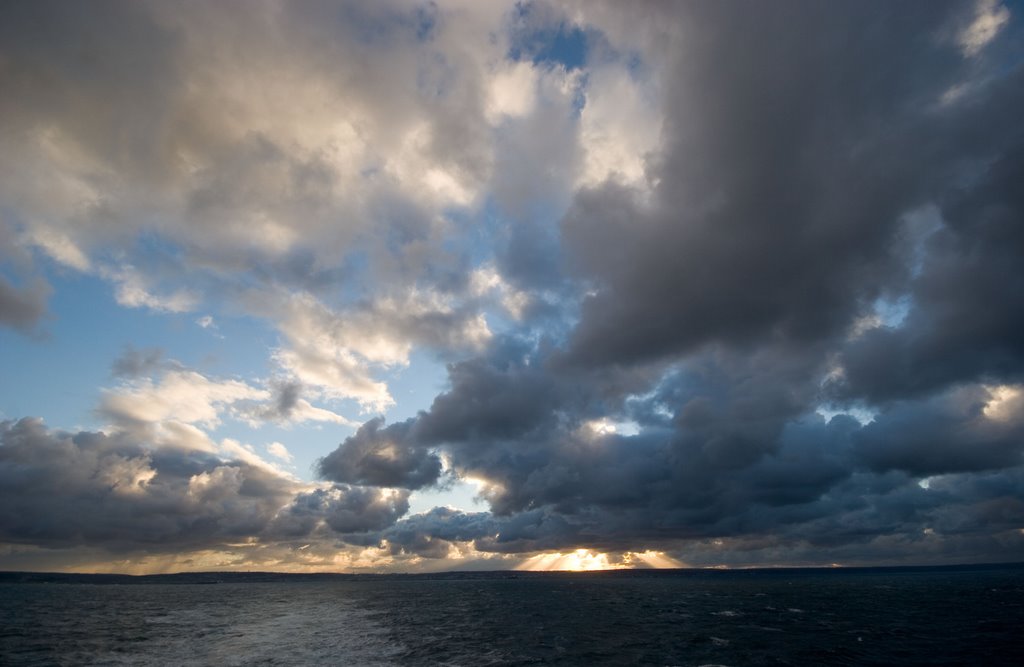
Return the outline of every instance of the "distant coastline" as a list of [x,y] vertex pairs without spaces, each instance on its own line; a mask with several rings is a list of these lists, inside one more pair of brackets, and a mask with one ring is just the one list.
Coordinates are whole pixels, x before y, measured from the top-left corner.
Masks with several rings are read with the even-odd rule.
[[1024,571],[1024,562],[1000,563],[838,567],[822,566],[800,567],[703,568],[650,569],[619,569],[578,572],[570,571],[549,571],[545,572],[508,570],[435,572],[427,573],[303,573],[219,571],[137,575],[106,573],[80,573],[0,571],[0,584],[37,583],[102,585],[173,584],[267,583],[339,580],[362,581],[405,579],[438,580],[580,578],[687,577],[750,577],[815,575],[833,573],[837,576],[853,574],[896,574],[901,573],[970,572],[1011,569]]

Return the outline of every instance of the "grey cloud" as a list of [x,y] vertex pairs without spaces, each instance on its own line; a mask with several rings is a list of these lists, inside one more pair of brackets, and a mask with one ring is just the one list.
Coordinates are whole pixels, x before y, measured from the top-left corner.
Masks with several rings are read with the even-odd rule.
[[45,123],[56,123],[74,137],[85,150],[104,155],[104,160],[114,161],[119,169],[138,178],[159,176],[155,130],[166,117],[169,87],[178,82],[174,52],[178,44],[173,33],[159,26],[143,4],[103,0],[88,6],[68,6],[47,1],[30,3],[14,3],[4,7],[0,31],[0,51],[10,65],[0,75],[9,94],[0,103],[5,121],[28,131]]
[[807,3],[754,7],[730,3],[678,6],[681,16],[670,19],[681,31],[667,88],[669,113],[662,156],[651,167],[652,201],[619,185],[608,184],[580,194],[562,224],[567,253],[577,273],[598,285],[598,293],[584,300],[582,317],[568,354],[580,363],[624,363],[688,352],[711,340],[745,346],[775,335],[807,342],[838,335],[884,288],[906,281],[906,265],[891,252],[904,213],[946,190],[953,166],[998,151],[1014,128],[1001,112],[991,114],[997,125],[975,133],[973,145],[947,145],[958,140],[947,121],[958,112],[934,110],[940,98],[966,71],[957,48],[933,37],[950,22],[950,12],[935,11],[935,6],[863,4],[828,8]]
[[[466,258],[455,234],[441,240],[436,224],[451,195],[433,193],[422,177],[428,168],[438,168],[471,195],[489,179],[493,150],[483,107],[486,53],[502,51],[474,21],[477,12],[433,12],[399,3],[305,2],[280,8],[264,7],[240,14],[204,4],[98,2],[85,9],[41,1],[4,7],[0,30],[1,85],[7,93],[0,105],[4,131],[0,194],[20,224],[73,244],[91,260],[108,254],[150,268],[149,256],[165,246],[174,254],[174,270],[150,276],[154,282],[182,282],[216,300],[256,281],[332,293],[341,279],[369,273],[374,284],[397,287],[456,276]],[[129,240],[151,234],[159,243],[135,246]],[[424,11],[433,15],[431,31],[421,34]],[[59,187],[63,182],[82,182],[85,190]],[[466,43],[466,35],[479,33],[479,43]],[[349,261],[354,253],[373,262]]]
[[512,222],[499,235],[498,263],[503,273],[516,285],[526,289],[559,289],[563,277],[557,228],[551,223],[552,211],[564,210],[580,160],[578,115],[572,108],[572,93],[552,90],[555,86],[544,81],[551,73],[546,71],[537,85],[538,110],[526,118],[505,120],[497,132],[492,189],[496,204]]
[[[403,519],[387,529],[378,533],[366,535],[361,543],[369,545],[386,543],[392,554],[412,554],[428,558],[446,558],[452,545],[457,542],[472,542],[488,535],[494,534],[500,524],[491,514],[486,512],[468,513],[443,507],[436,507],[428,512]],[[350,541],[356,541],[351,538],[346,538]]]
[[871,468],[881,470],[898,469],[921,476],[1019,466],[1024,460],[1024,424],[1019,417],[1005,421],[987,416],[984,409],[992,397],[983,387],[965,388],[924,401],[895,404],[887,408],[855,436],[857,452]]
[[169,360],[165,361],[163,355],[163,350],[157,348],[137,349],[130,345],[125,348],[120,356],[112,362],[111,369],[112,374],[119,377],[134,378],[146,376],[159,369],[178,366],[175,362]]
[[88,432],[72,434],[49,431],[38,419],[3,423],[0,465],[4,498],[0,529],[4,541],[59,547],[96,544],[115,551],[149,545],[154,548],[200,547],[257,533],[290,494],[290,483],[242,462],[224,462],[203,452],[150,452],[128,438]]
[[[1024,200],[1019,184],[1024,177],[1024,133],[1019,130],[1007,136],[1008,150],[986,167],[973,183],[947,196],[941,212],[946,224],[927,238],[922,269],[910,286],[911,309],[902,327],[875,329],[845,348],[842,361],[846,373],[833,389],[841,396],[862,396],[870,401],[883,402],[901,397],[926,395],[954,383],[980,380],[1018,382],[1024,379],[1024,343],[1019,333],[1024,327],[1024,271],[1022,267]],[[1012,76],[1019,90],[1024,82],[1024,69]],[[1010,106],[1024,109],[1024,97],[1018,96]],[[996,94],[993,101],[1012,102]]]
[[[935,405],[914,403],[879,415],[868,427],[843,414],[827,421],[810,413],[814,392],[779,397],[779,385],[789,371],[791,388],[802,374],[799,354],[784,364],[778,350],[754,361],[741,354],[724,354],[666,378],[656,393],[624,402],[638,415],[655,415],[636,436],[582,432],[579,415],[601,404],[578,385],[571,391],[540,370],[533,382],[549,381],[541,407],[523,411],[521,402],[537,394],[537,386],[522,383],[521,374],[534,372],[506,360],[490,367],[481,360],[451,369],[453,387],[426,412],[388,433],[412,447],[446,450],[456,470],[491,483],[484,493],[494,514],[469,517],[446,510],[404,520],[383,533],[366,535],[366,544],[386,539],[397,551],[442,558],[453,541],[471,541],[478,550],[511,553],[591,547],[616,551],[667,548],[687,562],[685,543],[698,551],[702,540],[724,539],[755,561],[771,553],[808,556],[817,547],[820,557],[866,558],[868,543],[885,543],[885,559],[907,560],[916,541],[896,538],[930,533],[932,542],[949,538],[948,549],[934,543],[929,558],[940,559],[970,545],[952,533],[965,516],[1016,516],[1020,455],[1018,425],[985,424],[982,409],[990,395],[978,387]],[[463,410],[458,396],[486,407],[488,398],[524,387],[517,401],[496,402],[490,410]],[[947,490],[925,489],[916,483],[925,476],[946,473]],[[979,489],[973,471],[994,469],[993,482]],[[991,529],[1005,532],[1005,519]],[[672,404],[674,417],[660,414]],[[636,410],[636,403],[649,403],[648,409]]]
[[342,487],[343,493],[341,500],[328,503],[325,508],[326,522],[333,530],[344,533],[377,529],[391,524],[408,511],[408,491],[400,491],[392,493],[386,493],[378,489],[354,487]]
[[246,413],[259,420],[276,421],[287,421],[292,415],[299,403],[304,388],[301,382],[276,379],[271,381],[270,388],[272,393],[271,400],[266,403],[252,405],[248,410],[242,410]]
[[408,492],[340,485],[330,489],[304,491],[299,483],[240,460],[224,460],[209,453],[169,446],[149,448],[128,433],[67,433],[48,429],[40,420],[27,418],[0,425],[0,542],[64,549],[85,546],[113,552],[139,551],[174,552],[212,548],[252,538],[274,541],[322,536],[321,524],[336,532],[383,530],[408,511]]
[[537,511],[524,512],[510,517],[494,517],[491,513],[483,512],[470,513],[443,507],[437,507],[425,513],[402,519],[386,530],[359,536],[344,536],[349,543],[367,546],[386,545],[394,555],[410,554],[430,558],[445,558],[455,543],[470,543],[480,551],[496,553],[515,553],[546,548],[559,548],[571,539],[565,519],[547,512]]
[[422,447],[410,446],[407,437],[408,423],[404,422],[385,427],[383,418],[375,418],[364,424],[336,450],[317,462],[317,469],[321,477],[338,482],[415,489],[435,483],[441,472],[441,462],[437,455]]
[[[665,379],[658,390],[641,399],[632,393],[651,379],[647,374],[573,373],[547,363],[544,356],[511,346],[502,354],[449,366],[451,387],[412,423],[402,424],[403,438],[422,447],[444,447],[457,470],[493,481],[496,485],[487,497],[496,513],[506,514],[549,503],[568,513],[591,506],[644,506],[663,495],[662,501],[693,503],[717,496],[722,475],[749,467],[777,450],[786,423],[807,411],[816,397],[813,382],[805,379],[815,369],[815,359],[805,360],[795,349],[787,352],[776,349],[751,358],[722,352]],[[588,420],[639,418],[644,431],[638,436],[601,435],[589,431]],[[779,382],[790,383],[787,392],[778,391]]]
[[454,364],[449,367],[450,390],[436,397],[430,410],[420,418],[417,426],[419,437],[429,442],[465,443],[481,445],[488,442],[529,439],[531,433],[548,426],[555,417],[552,409],[558,402],[558,387],[541,368],[529,367],[511,360],[476,359]]
[[283,383],[276,387],[275,404],[275,410],[282,416],[288,416],[295,407],[300,397],[301,387],[298,383],[291,382],[289,383]]
[[11,284],[0,274],[0,325],[4,325],[23,332],[30,332],[46,312],[46,304],[51,288],[39,279],[28,286],[20,287]]
[[333,530],[340,533],[356,533],[387,528],[408,511],[408,491],[389,491],[378,488],[357,487],[341,484],[329,489],[317,489],[311,492],[297,494],[295,498],[275,520],[272,530],[286,535],[303,536],[311,533],[318,523],[323,521]]

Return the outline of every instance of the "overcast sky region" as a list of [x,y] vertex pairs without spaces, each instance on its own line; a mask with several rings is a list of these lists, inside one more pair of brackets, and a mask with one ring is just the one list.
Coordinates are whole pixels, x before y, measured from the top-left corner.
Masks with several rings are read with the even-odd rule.
[[921,564],[1024,561],[1024,4],[1002,0],[693,2],[321,0],[32,2],[2,2],[0,32],[0,568],[143,573],[187,570],[398,571],[528,568]]

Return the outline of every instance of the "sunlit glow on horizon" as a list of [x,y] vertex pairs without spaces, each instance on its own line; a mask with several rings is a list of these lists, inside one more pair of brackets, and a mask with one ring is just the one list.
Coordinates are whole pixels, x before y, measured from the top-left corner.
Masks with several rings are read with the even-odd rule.
[[688,567],[688,565],[659,551],[648,550],[643,552],[629,552],[623,555],[624,562],[629,563],[633,566],[638,566],[656,569],[667,569]]
[[624,553],[619,560],[612,560],[608,554],[582,548],[566,553],[557,552],[537,555],[529,558],[514,569],[524,571],[591,571],[621,569],[648,568],[659,569],[687,567],[685,564],[661,552],[651,550]]

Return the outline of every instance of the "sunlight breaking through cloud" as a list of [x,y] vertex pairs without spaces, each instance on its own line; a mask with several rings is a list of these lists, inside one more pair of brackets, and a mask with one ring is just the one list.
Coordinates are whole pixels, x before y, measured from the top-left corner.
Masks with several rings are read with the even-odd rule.
[[514,569],[525,571],[588,571],[643,568],[663,569],[686,567],[683,563],[661,552],[649,550],[641,552],[625,552],[617,559],[613,559],[609,554],[582,548],[566,553],[561,552],[541,554],[528,558]]

